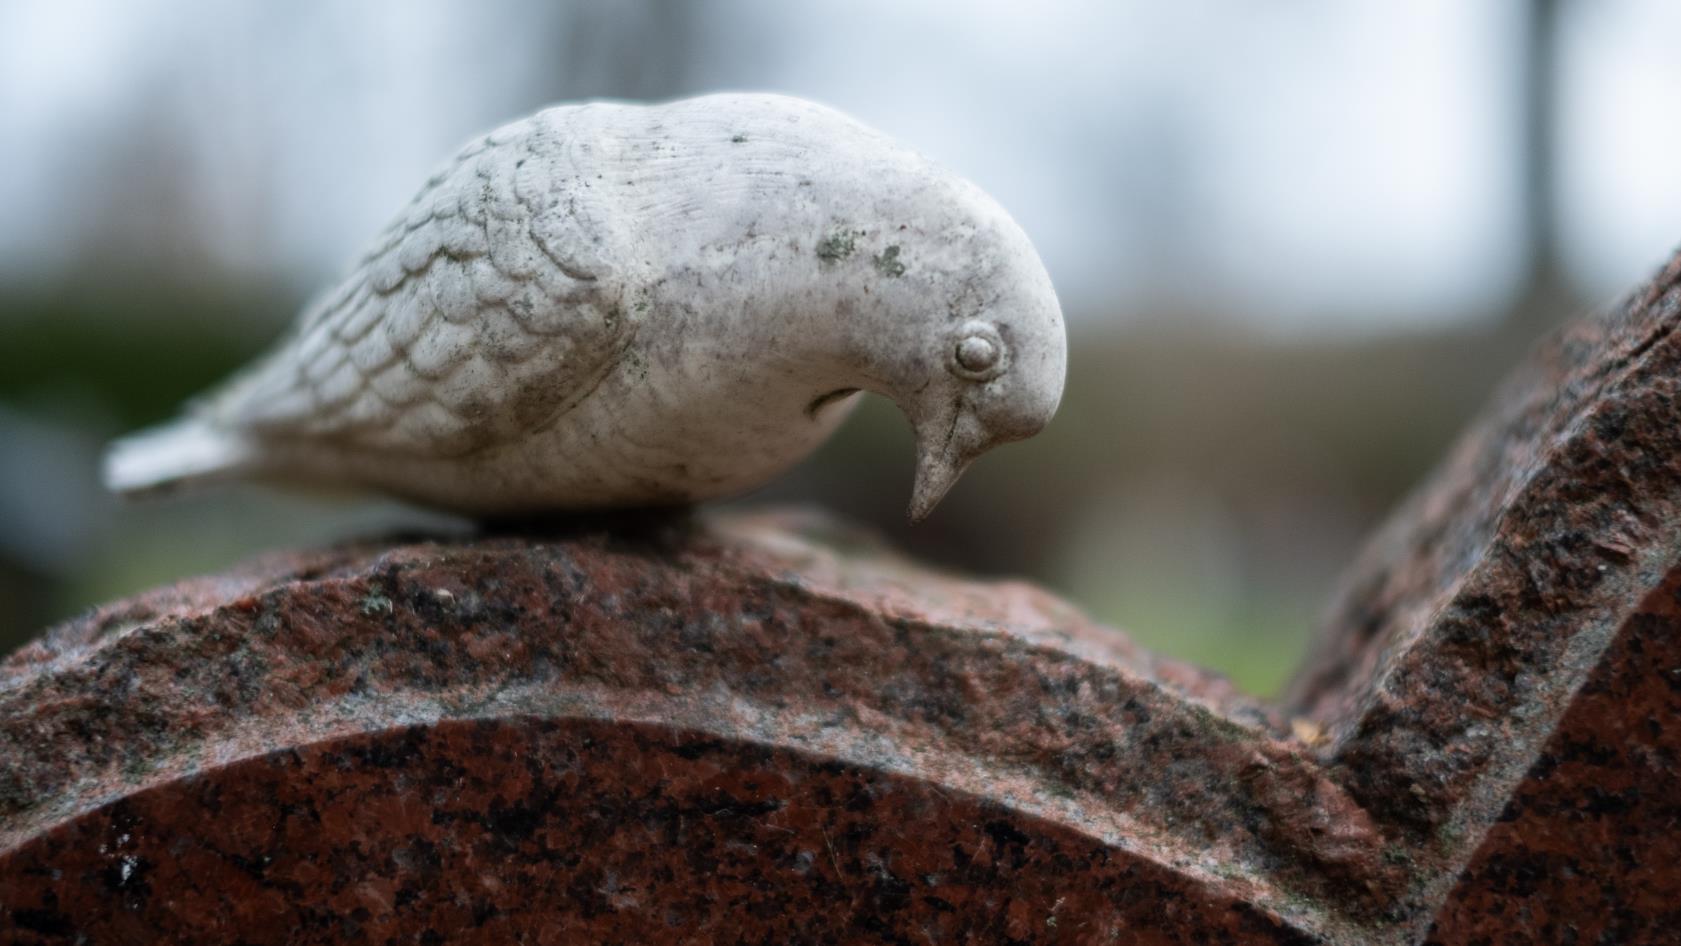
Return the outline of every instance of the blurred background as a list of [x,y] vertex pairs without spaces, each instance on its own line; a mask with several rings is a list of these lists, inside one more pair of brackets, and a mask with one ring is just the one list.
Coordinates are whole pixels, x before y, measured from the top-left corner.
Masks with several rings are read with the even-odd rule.
[[1376,522],[1429,467],[1502,375],[1550,326],[1632,289],[1681,239],[1681,6],[1665,0],[1253,0],[997,2],[686,0],[294,0],[283,5],[215,0],[6,0],[0,7],[0,652],[93,603],[272,548],[443,522],[385,503],[332,504],[249,489],[127,508],[103,496],[95,477],[103,440],[156,419],[269,343],[312,291],[333,279],[436,165],[467,137],[550,102],[593,97],[660,99],[723,89],[788,91],[842,108],[970,176],[1011,210],[1040,247],[1070,319],[1071,375],[1061,414],[1047,433],[979,462],[926,526],[903,527],[912,463],[911,434],[890,405],[872,402],[812,461],[748,502],[807,500],[873,524],[919,556],[961,570],[1032,577],[1158,649],[1220,668],[1253,693],[1273,692],[1295,662],[1337,574]]

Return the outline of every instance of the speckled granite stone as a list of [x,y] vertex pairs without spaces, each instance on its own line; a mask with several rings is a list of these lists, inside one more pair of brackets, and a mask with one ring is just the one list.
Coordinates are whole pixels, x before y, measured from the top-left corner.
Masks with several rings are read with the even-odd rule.
[[[1223,936],[1304,943],[1317,899],[1341,901],[1345,884],[1306,865],[1369,860],[1377,851],[1370,827],[1326,831],[1297,789],[1317,784],[1306,749],[1276,736],[1280,722],[1201,671],[1139,653],[1122,637],[1024,584],[977,585],[923,571],[826,522],[783,515],[705,521],[621,521],[564,535],[347,549],[263,561],[242,572],[114,606],[54,631],[6,663],[0,690],[0,888],[18,942],[73,941],[77,935],[195,941],[383,942],[437,933],[454,942],[494,911],[493,942],[515,932],[590,931],[580,942],[859,942],[938,933],[962,940],[1105,941],[1110,933],[1185,944]],[[1235,863],[1303,864],[1268,878]],[[418,871],[420,846],[449,869]]]
[[[1414,879],[1393,909],[1404,926],[1422,936],[1446,900],[1452,905],[1435,935],[1440,943],[1681,943],[1673,905],[1681,902],[1681,867],[1673,858],[1681,793],[1675,762],[1678,623],[1664,599],[1681,569],[1681,260],[1678,254],[1656,278],[1607,315],[1568,327],[1539,350],[1431,478],[1380,532],[1351,572],[1318,645],[1292,690],[1288,704],[1328,734],[1321,752],[1331,778],[1378,822]],[[1588,846],[1623,838],[1620,853],[1583,851],[1574,864],[1536,856],[1559,838],[1567,807],[1595,824],[1572,827],[1574,839]],[[1550,904],[1512,902],[1528,886],[1556,895]],[[1522,878],[1548,862],[1559,870]]]
[[898,941],[1183,943],[1223,937],[1274,942],[1305,941],[1240,898],[1192,887],[1162,865],[1117,853],[1087,834],[923,781],[789,751],[641,724],[516,717],[408,726],[248,759],[166,789],[140,792],[42,838],[34,858],[60,874],[54,883],[25,881],[14,922],[47,940],[76,931],[96,941],[293,942],[773,943]]
[[1681,706],[1681,572],[1673,572],[1623,625],[1483,839],[1436,921],[1431,944],[1524,942],[1570,944],[1681,942]]
[[982,584],[928,571],[831,522],[797,514],[579,519],[557,531],[363,546],[281,556],[122,602],[53,630],[0,665],[0,941],[7,943],[1257,943],[1675,943],[1681,894],[1677,725],[1681,725],[1681,338],[1680,262],[1608,319],[1573,328],[1539,356],[1362,558],[1287,702],[1276,708],[1248,702],[1215,676],[1147,654],[1048,595],[1018,583]]

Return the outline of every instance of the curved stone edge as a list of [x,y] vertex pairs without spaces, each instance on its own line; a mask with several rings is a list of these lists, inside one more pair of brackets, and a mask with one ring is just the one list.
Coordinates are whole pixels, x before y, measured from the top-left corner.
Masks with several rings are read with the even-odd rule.
[[1240,896],[1115,847],[1078,830],[921,779],[859,767],[783,747],[720,739],[710,733],[622,721],[511,717],[476,721],[440,721],[345,736],[248,758],[123,796],[55,827],[0,858],[0,887],[9,891],[3,914],[20,942],[102,941],[241,942],[538,941],[612,942],[777,941],[1125,942],[1175,944],[1224,941],[1302,944],[1317,940]]
[[[1296,743],[1271,735],[1266,713],[1236,700],[1219,681],[1140,656],[1123,638],[1036,591],[959,581],[861,550],[839,555],[775,518],[745,517],[635,531],[592,531],[535,543],[511,538],[347,550],[262,568],[240,597],[216,609],[177,608],[148,623],[100,616],[58,632],[12,662],[0,701],[0,815],[6,847],[125,795],[247,757],[348,732],[514,711],[688,725],[723,737],[823,753],[862,769],[901,774],[1014,806],[1218,887],[1241,887],[1258,907],[1325,935],[1364,924],[1387,926],[1386,900],[1404,880],[1376,826]],[[1187,693],[1175,677],[1207,689]]]

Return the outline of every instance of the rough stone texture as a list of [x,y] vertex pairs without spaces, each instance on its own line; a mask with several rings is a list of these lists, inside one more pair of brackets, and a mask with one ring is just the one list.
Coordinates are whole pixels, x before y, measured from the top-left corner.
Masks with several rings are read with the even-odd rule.
[[1681,261],[1615,314],[1564,333],[1538,357],[1358,562],[1315,651],[1282,707],[1259,706],[1204,672],[1150,655],[1033,588],[933,574],[834,524],[794,514],[580,521],[540,534],[362,546],[278,557],[114,605],[54,630],[0,666],[0,938],[7,942],[1104,943],[1665,943],[1681,931],[1681,734],[1681,431],[1674,422],[1681,367]]
[[1681,607],[1681,573],[1672,573],[1626,622],[1505,805],[1497,823],[1489,828],[1437,921],[1432,943],[1496,942],[1516,929],[1543,943],[1627,943],[1681,940],[1681,793],[1675,784],[1681,749]]
[[1414,878],[1396,908],[1409,927],[1422,927],[1451,890],[1450,906],[1435,934],[1437,942],[1674,942],[1680,937],[1681,873],[1672,857],[1681,797],[1675,742],[1681,721],[1681,674],[1674,609],[1666,597],[1681,573],[1681,356],[1681,255],[1606,317],[1573,325],[1541,348],[1421,491],[1399,511],[1355,566],[1317,648],[1292,691],[1290,705],[1329,734],[1321,755],[1331,775],[1410,860]]

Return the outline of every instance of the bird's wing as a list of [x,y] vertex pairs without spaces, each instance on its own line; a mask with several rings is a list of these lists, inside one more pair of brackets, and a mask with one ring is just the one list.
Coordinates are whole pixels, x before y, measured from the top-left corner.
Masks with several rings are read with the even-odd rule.
[[461,456],[529,433],[554,419],[592,390],[620,354],[630,331],[616,279],[604,260],[610,217],[582,165],[591,144],[566,140],[565,123],[546,113],[504,127],[470,144],[432,178],[348,277],[306,310],[286,343],[206,405],[216,423],[268,440],[322,443],[423,457]]

